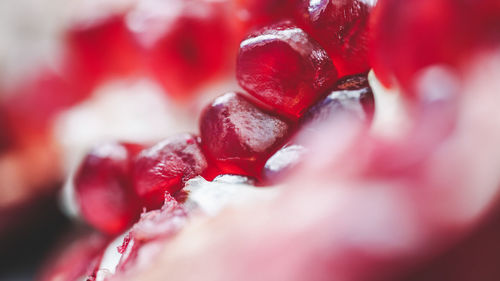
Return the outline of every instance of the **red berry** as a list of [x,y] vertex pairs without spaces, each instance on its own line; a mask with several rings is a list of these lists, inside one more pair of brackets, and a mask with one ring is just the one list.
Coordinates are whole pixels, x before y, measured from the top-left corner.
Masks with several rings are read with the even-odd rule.
[[181,134],[169,138],[149,148],[142,151],[137,157],[134,164],[133,178],[135,190],[142,200],[145,207],[149,209],[159,209],[163,204],[166,191],[173,196],[183,187],[186,181],[203,173],[208,165],[200,147],[198,137],[190,134]]
[[202,0],[182,0],[164,1],[160,5],[158,0],[147,0],[130,14],[133,24],[137,30],[136,35],[148,51],[149,63],[154,76],[159,80],[169,94],[179,99],[186,99],[196,90],[212,79],[221,74],[229,64],[229,58],[232,54],[232,48],[235,44],[232,31],[229,27],[224,10],[220,3],[212,3]]
[[368,21],[372,5],[366,0],[300,0],[298,20],[301,24],[325,49],[337,68],[340,77],[341,76],[364,72],[369,70],[368,53],[369,34],[368,29]]
[[109,143],[94,148],[85,158],[81,164],[75,176],[74,184],[78,203],[82,214],[86,221],[97,229],[109,234],[118,234],[122,232],[139,218],[140,210],[139,200],[132,187],[130,179],[131,163],[131,158],[137,154],[142,147],[133,144],[113,143]]
[[288,22],[284,22],[260,30],[252,34],[241,43],[237,64],[237,77],[241,86],[251,94],[271,107],[276,111],[294,118],[300,117],[308,107],[314,103],[337,80],[337,73],[333,64],[324,50],[300,28]]
[[375,106],[374,96],[365,74],[360,75],[346,76],[338,81],[334,89],[326,98],[319,102],[309,110],[302,120],[301,120],[303,124],[309,125],[317,124],[331,120],[336,117],[340,117],[343,115],[347,115],[358,119],[364,122],[369,121],[373,118]]
[[204,110],[200,120],[200,129],[203,147],[209,157],[215,161],[222,173],[245,175],[260,178],[260,173],[267,158],[279,148],[289,135],[291,126],[285,121],[264,111],[239,94],[229,93],[218,98]]

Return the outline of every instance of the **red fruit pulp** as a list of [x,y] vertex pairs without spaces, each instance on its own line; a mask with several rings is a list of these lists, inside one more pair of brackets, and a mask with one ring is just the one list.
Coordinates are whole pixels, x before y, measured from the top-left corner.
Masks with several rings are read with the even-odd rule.
[[144,206],[148,209],[159,209],[163,204],[166,192],[173,196],[183,187],[185,182],[190,179],[203,173],[208,166],[207,161],[201,150],[198,137],[190,134],[182,134],[167,138],[167,139],[153,146],[142,151],[136,158],[134,163],[133,178],[135,190],[140,197]]
[[[137,25],[142,25],[136,34],[139,39],[145,46],[148,52],[149,65],[154,75],[161,83],[169,94],[178,99],[187,99],[198,89],[206,83],[219,75],[229,66],[230,58],[236,45],[233,32],[229,26],[224,10],[220,3],[210,3],[204,0],[175,0],[170,2],[167,7],[150,8],[138,9],[132,12],[133,18],[139,19]],[[161,8],[172,10],[163,14],[156,10]],[[145,18],[145,22],[139,21]]]
[[337,68],[340,76],[350,75],[364,72],[369,70],[368,50],[369,38],[368,22],[372,4],[365,0],[301,0],[299,6],[297,19],[301,26],[310,33],[325,49]]
[[332,62],[324,50],[300,28],[288,22],[270,26],[254,33],[241,43],[237,63],[237,78],[240,85],[252,95],[266,104],[272,107],[275,111],[293,118],[299,118],[308,107],[314,103],[326,90],[334,84],[337,78],[337,72]]
[[214,160],[223,174],[237,174],[260,178],[260,174],[267,158],[279,148],[290,134],[290,124],[278,117],[265,112],[240,94],[234,93],[228,93],[218,98],[205,109],[200,119],[200,130],[203,147],[208,157]]
[[97,229],[105,233],[113,235],[121,233],[134,222],[139,217],[140,211],[139,199],[133,190],[130,179],[131,165],[131,158],[137,154],[142,147],[134,144],[114,143],[109,143],[94,148],[85,158],[79,168],[75,176],[74,182],[77,199],[82,214],[85,220]]

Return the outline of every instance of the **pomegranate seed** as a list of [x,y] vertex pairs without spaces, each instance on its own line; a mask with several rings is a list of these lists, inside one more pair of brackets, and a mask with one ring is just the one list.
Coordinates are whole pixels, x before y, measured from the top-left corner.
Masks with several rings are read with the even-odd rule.
[[368,53],[368,21],[372,5],[369,0],[323,0],[319,1],[315,0],[301,0],[299,6],[299,12],[298,21],[326,50],[328,54],[337,68],[340,76],[349,75],[364,72],[369,70]]
[[252,29],[257,28],[276,23],[280,21],[293,18],[295,11],[297,0],[235,0],[236,12],[239,17],[238,18],[241,22],[244,33]]
[[230,47],[236,46],[234,36],[224,13],[224,8],[221,4],[202,0],[177,0],[169,1],[147,0],[135,10],[130,13],[133,25],[137,30],[136,34],[149,53],[149,63],[154,75],[161,83],[169,94],[178,99],[185,99],[207,82],[221,74],[229,65],[229,58],[235,50]]
[[472,57],[472,53],[479,50],[500,45],[500,37],[498,33],[500,26],[500,5],[498,1],[494,0],[464,1],[446,0],[413,0],[407,1],[385,0],[379,2],[373,13],[371,28],[374,40],[371,50],[371,58],[373,67],[379,79],[387,86],[391,86],[395,81],[406,90],[410,95],[414,95],[415,76],[425,68],[435,64],[451,66],[458,69]]
[[241,43],[237,64],[237,77],[241,86],[251,94],[271,107],[276,111],[294,118],[300,117],[308,107],[314,103],[324,92],[336,82],[337,73],[333,64],[324,50],[302,30],[288,21],[259,30],[252,34]]
[[75,176],[74,184],[78,202],[83,216],[87,222],[99,230],[109,234],[119,234],[132,224],[139,217],[140,211],[139,200],[132,187],[130,180],[131,162],[131,158],[137,154],[141,148],[140,145],[120,143],[109,143],[94,148],[85,158],[79,168]]
[[228,93],[218,98],[204,110],[200,120],[200,129],[203,147],[209,157],[215,161],[222,173],[244,175],[260,178],[260,173],[265,162],[270,155],[275,152],[286,139],[290,131],[290,125],[282,119],[265,112],[238,93]]
[[139,45],[135,40],[132,33],[128,29],[125,23],[125,19],[123,15],[113,15],[99,21],[93,22],[83,22],[76,25],[68,31],[66,38],[69,48],[70,58],[74,64],[73,68],[80,69],[80,74],[81,78],[84,82],[97,84],[101,79],[111,75],[127,75],[139,69],[141,61]]
[[370,121],[373,117],[375,104],[372,90],[368,83],[368,77],[364,74],[361,75],[347,76],[338,81],[334,90],[324,99],[310,109],[301,121],[309,126],[314,124],[318,124],[346,114],[353,117],[357,118],[362,121]]
[[173,196],[183,187],[186,181],[204,172],[208,165],[205,157],[202,152],[199,142],[199,138],[190,134],[183,134],[171,137],[141,152],[137,157],[135,161],[133,174],[134,188],[143,201],[144,206],[149,209],[159,209],[163,204],[166,192]]

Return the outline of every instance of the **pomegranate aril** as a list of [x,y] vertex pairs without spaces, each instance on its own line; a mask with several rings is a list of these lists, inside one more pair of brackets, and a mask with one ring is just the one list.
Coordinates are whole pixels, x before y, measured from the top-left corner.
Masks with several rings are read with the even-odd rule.
[[368,81],[366,74],[361,74],[359,75],[347,76],[339,80],[336,85],[334,90],[324,99],[309,109],[307,113],[301,121],[305,125],[309,127],[331,120],[337,117],[347,116],[355,118],[363,122],[371,121],[374,114],[375,103],[373,93]]
[[124,15],[119,14],[110,16],[96,21],[80,22],[76,24],[69,30],[66,36],[66,40],[69,47],[69,58],[73,64],[72,67],[79,70],[81,78],[84,82],[96,84],[101,80],[110,76],[122,75],[127,75],[140,70],[142,61],[141,55],[142,55],[138,42],[134,39],[133,35],[126,26]]
[[132,157],[136,155],[142,147],[134,144],[118,143],[108,143],[94,148],[85,158],[81,164],[75,176],[74,182],[77,199],[82,215],[86,221],[97,229],[105,233],[113,235],[121,233],[129,227],[139,217],[140,211],[139,199],[133,189],[130,178]]
[[369,70],[368,50],[369,38],[368,23],[369,17],[372,7],[371,1],[365,0],[324,0],[320,1],[312,0],[300,0],[297,18],[299,25],[303,28],[324,47],[330,57],[337,68],[340,76],[350,75],[363,72]]
[[203,173],[208,167],[207,161],[203,153],[199,144],[199,138],[190,134],[182,134],[167,138],[167,139],[153,146],[142,151],[136,158],[134,163],[133,178],[134,186],[135,190],[141,199],[144,206],[149,210],[160,208],[163,204],[165,196],[165,192],[173,196],[183,187],[186,181]]
[[148,53],[148,63],[154,75],[170,95],[178,99],[187,99],[198,89],[222,73],[229,65],[231,55],[236,52],[236,44],[233,32],[228,21],[223,3],[217,3],[204,0],[175,0],[169,1],[147,0],[140,2],[139,6],[130,13],[131,26],[136,28],[136,36]]
[[407,1],[391,0],[379,1],[373,13],[370,30],[373,34],[373,45],[371,49],[371,59],[373,68],[378,77],[386,86],[390,86],[396,81],[409,95],[414,95],[415,78],[424,68],[434,65],[447,65],[459,69],[471,59],[473,53],[482,49],[498,46],[500,42],[500,36],[498,32],[500,25],[500,4],[495,0],[465,1],[445,0],[411,0]]
[[256,28],[260,28],[266,25],[273,24],[286,19],[293,19],[296,8],[297,0],[235,0],[236,14],[242,26],[243,32],[249,31]]
[[203,147],[209,158],[214,160],[222,173],[244,175],[259,178],[263,166],[268,157],[277,150],[290,134],[290,124],[278,117],[265,112],[240,94],[234,93],[227,93],[217,99],[203,111],[200,121],[200,130]]
[[241,43],[237,64],[237,76],[239,84],[252,95],[280,113],[292,118],[299,118],[308,107],[312,105],[329,88],[334,84],[337,78],[337,72],[332,62],[324,49],[301,29],[289,22],[283,22],[260,30],[252,34]]

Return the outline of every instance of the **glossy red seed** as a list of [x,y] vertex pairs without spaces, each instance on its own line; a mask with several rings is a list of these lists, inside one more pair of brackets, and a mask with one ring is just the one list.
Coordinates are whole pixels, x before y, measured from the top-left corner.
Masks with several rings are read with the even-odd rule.
[[206,158],[203,154],[197,137],[190,134],[182,134],[167,138],[167,139],[141,152],[137,157],[134,164],[133,178],[135,190],[140,197],[144,206],[149,209],[159,209],[163,204],[166,191],[173,196],[183,187],[185,182],[190,179],[203,173],[208,166]]
[[334,89],[326,98],[319,102],[310,109],[301,121],[304,125],[309,126],[319,125],[323,122],[326,122],[338,117],[346,116],[355,118],[363,122],[369,122],[373,118],[375,107],[375,103],[372,90],[368,83],[368,80],[366,74],[359,74],[361,75],[346,76],[338,81]]
[[333,64],[324,50],[302,30],[289,22],[285,22],[262,29],[252,34],[241,43],[237,64],[237,78],[240,85],[252,95],[266,104],[272,107],[275,111],[293,118],[299,118],[308,107],[314,103],[326,90],[334,84],[337,78],[337,73]]
[[222,173],[245,175],[260,178],[260,173],[267,158],[279,148],[289,135],[290,131],[290,125],[278,117],[265,112],[238,93],[228,93],[218,98],[204,110],[200,120],[200,129],[203,147],[209,157],[215,161]]
[[81,164],[75,176],[74,182],[77,201],[79,205],[81,213],[86,221],[100,231],[110,234],[118,234],[122,232],[139,218],[140,210],[139,200],[132,187],[130,179],[131,165],[131,158],[137,154],[141,148],[139,145],[119,143],[109,143],[94,148],[85,158]]
[[426,67],[437,64],[450,66],[458,69],[471,58],[473,53],[479,50],[500,45],[500,3],[495,0],[481,0],[477,1],[459,0],[411,0],[407,1],[391,0],[384,0],[379,2],[373,12],[371,23],[374,41],[371,50],[371,59],[374,70],[378,77],[386,86],[390,86],[396,82],[406,90],[411,96],[416,76]]
[[370,0],[300,0],[298,18],[301,27],[308,31],[325,49],[337,68],[340,76],[349,75],[369,71],[368,50],[369,37],[368,22],[372,5]]
[[130,74],[141,70],[141,51],[138,43],[131,32],[127,28],[124,15],[118,14],[94,21],[80,22],[74,25],[66,34],[66,41],[68,45],[69,57],[72,63],[73,68],[79,70],[82,81],[89,83],[97,83],[101,80],[111,76],[121,76]]
[[154,76],[158,79],[169,94],[178,99],[187,99],[197,90],[205,84],[223,73],[229,65],[230,59],[235,51],[237,45],[222,4],[203,0],[177,0],[169,1],[145,0],[143,4],[130,13],[137,37],[148,51],[149,63]]

